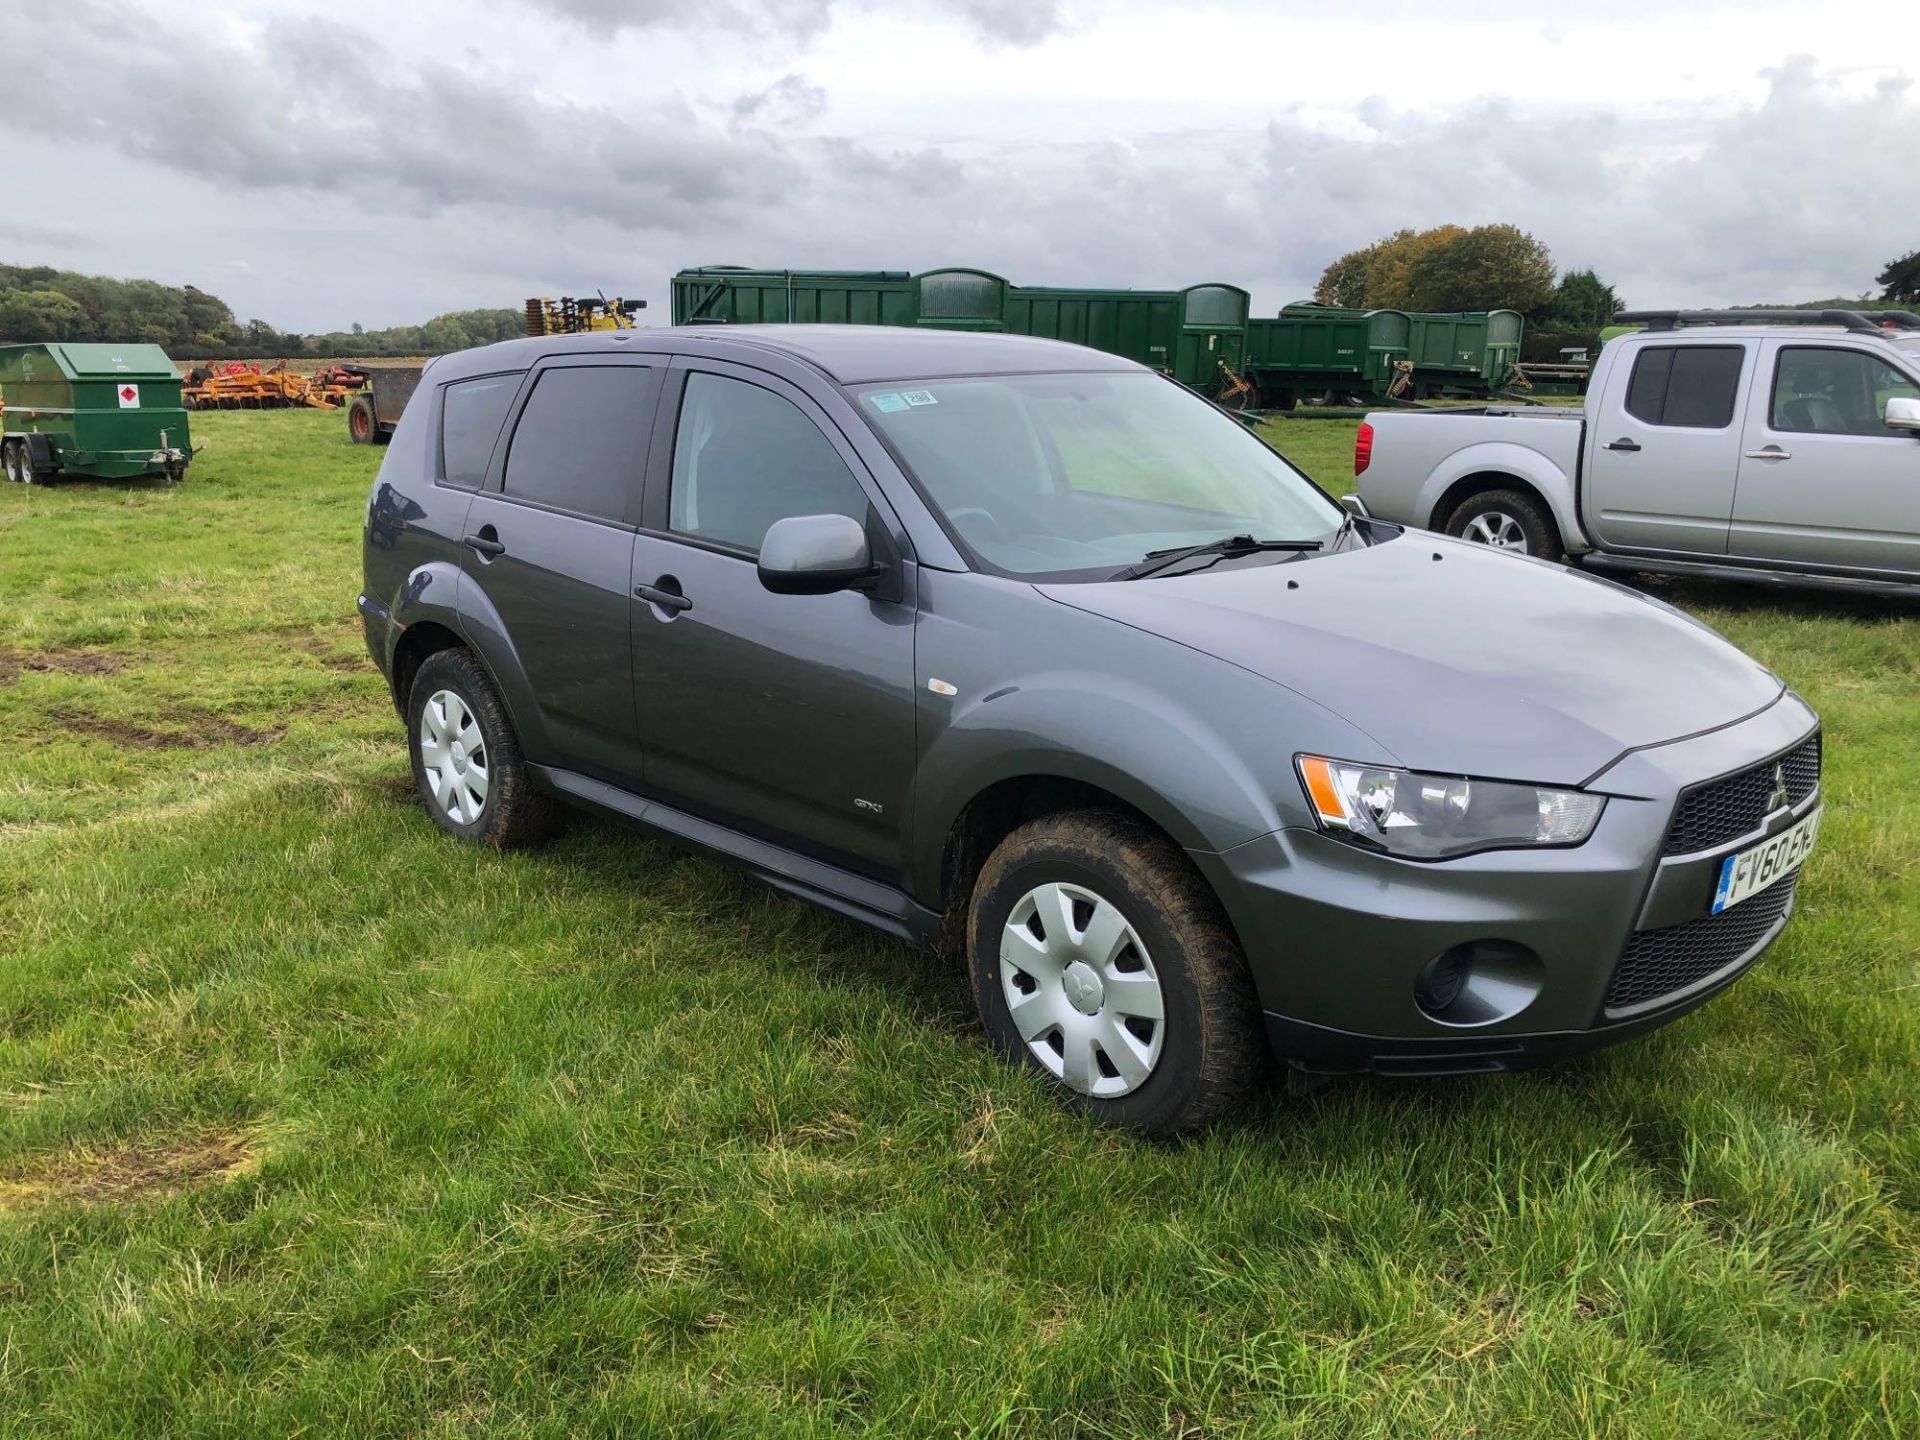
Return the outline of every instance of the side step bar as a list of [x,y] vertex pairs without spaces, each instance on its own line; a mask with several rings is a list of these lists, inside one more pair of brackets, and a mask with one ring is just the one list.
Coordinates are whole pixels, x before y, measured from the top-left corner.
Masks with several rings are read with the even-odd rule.
[[1575,559],[1578,568],[1617,573],[1654,573],[1800,589],[1816,589],[1846,593],[1920,598],[1920,581],[1856,577],[1806,571],[1765,568],[1754,565],[1670,559],[1654,556],[1589,553]]
[[780,891],[816,904],[916,945],[932,944],[941,930],[942,917],[895,887],[860,876],[767,841],[760,840],[577,773],[553,767],[529,765],[536,782],[563,799],[633,822],[670,840],[739,866]]

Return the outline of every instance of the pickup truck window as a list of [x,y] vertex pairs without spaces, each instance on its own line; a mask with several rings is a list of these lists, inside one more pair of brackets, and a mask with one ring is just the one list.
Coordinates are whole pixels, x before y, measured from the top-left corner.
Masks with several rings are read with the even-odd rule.
[[1770,420],[1771,428],[1782,432],[1884,437],[1894,433],[1883,425],[1887,401],[1897,396],[1920,398],[1920,386],[1885,362],[1857,350],[1812,346],[1782,348],[1777,364]]
[[1744,346],[1648,346],[1637,353],[1625,404],[1626,412],[1647,424],[1657,426],[1714,429],[1725,429],[1732,421],[1745,355]]

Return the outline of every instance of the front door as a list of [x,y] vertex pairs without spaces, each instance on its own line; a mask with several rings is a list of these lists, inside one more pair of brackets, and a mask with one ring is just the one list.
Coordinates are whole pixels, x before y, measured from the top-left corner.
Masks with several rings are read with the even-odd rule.
[[1883,419],[1889,398],[1920,396],[1915,379],[1864,346],[1769,341],[1762,361],[1769,383],[1749,409],[1732,529],[1732,554],[1835,568],[1891,571],[1920,576],[1920,438],[1886,428]]
[[660,388],[661,367],[624,363],[548,364],[535,372],[487,489],[476,495],[466,520],[463,568],[480,597],[461,616],[485,659],[497,669],[517,670],[528,678],[534,714],[514,716],[530,759],[636,787],[641,777],[632,701],[629,594],[633,544],[648,437]]
[[800,390],[762,372],[702,360],[681,372],[665,403],[676,411],[671,432],[655,443],[655,474],[668,480],[664,506],[650,493],[647,525],[637,539],[632,570],[634,682],[648,789],[670,803],[877,874],[897,873],[908,816],[914,758],[913,623],[910,582],[892,600],[852,591],[820,596],[775,595],[759,583],[755,558],[768,526],[786,516],[841,512],[862,521],[878,539],[893,519],[834,424]]
[[1596,537],[1609,547],[1651,549],[1688,554],[1725,556],[1740,458],[1739,410],[1754,346],[1751,341],[1643,346],[1636,348],[1626,386],[1613,382],[1587,421],[1586,512]]

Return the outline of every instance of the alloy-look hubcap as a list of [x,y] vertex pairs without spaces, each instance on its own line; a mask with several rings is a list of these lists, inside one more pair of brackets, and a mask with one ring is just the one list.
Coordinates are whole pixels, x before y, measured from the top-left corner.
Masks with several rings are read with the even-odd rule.
[[485,740],[477,720],[464,700],[452,690],[439,690],[430,697],[422,711],[419,736],[423,767],[431,795],[444,813],[456,823],[468,824],[478,820],[487,799],[489,779]]
[[1462,533],[1463,538],[1473,542],[1501,549],[1525,551],[1528,547],[1524,530],[1515,518],[1502,512],[1489,512],[1475,517],[1468,522]]
[[1100,1099],[1124,1096],[1148,1081],[1160,1057],[1165,1032],[1165,1007],[1161,984],[1140,936],[1115,905],[1082,886],[1052,882],[1030,890],[1012,907],[999,948],[1003,993],[1016,1030],[1040,1064],[1074,1090]]

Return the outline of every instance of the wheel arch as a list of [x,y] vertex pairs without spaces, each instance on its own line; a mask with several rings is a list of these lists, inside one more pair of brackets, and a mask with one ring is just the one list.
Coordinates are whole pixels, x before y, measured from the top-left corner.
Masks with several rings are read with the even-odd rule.
[[[1066,765],[1003,775],[977,787],[943,828],[937,858],[935,907],[943,917],[938,942],[941,949],[957,952],[964,946],[968,909],[981,871],[994,849],[1017,828],[1042,816],[1069,811],[1103,811],[1122,814],[1161,835],[1184,854],[1189,848],[1176,832],[1178,814],[1157,796],[1139,794],[1139,787],[1073,773]],[[1197,865],[1193,873],[1211,894],[1214,887]],[[1155,812],[1163,812],[1172,823],[1165,823]]]
[[1428,477],[1414,511],[1424,528],[1441,532],[1452,512],[1473,495],[1499,489],[1515,489],[1532,495],[1551,515],[1570,554],[1589,549],[1576,513],[1573,478],[1545,454],[1531,447],[1508,443],[1472,445],[1452,456]]

